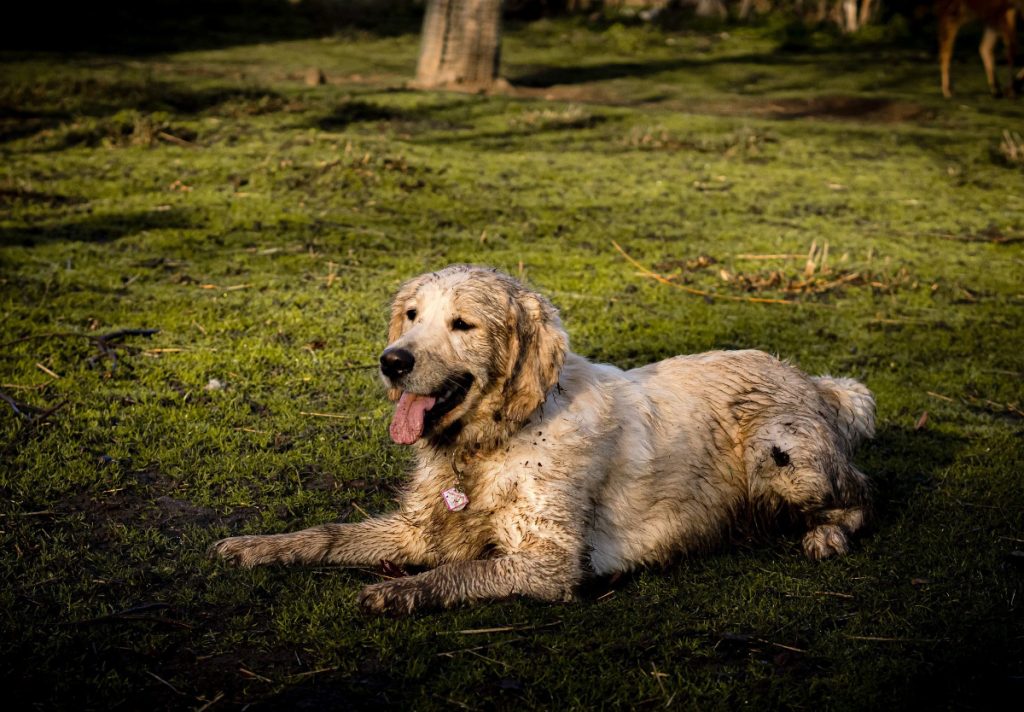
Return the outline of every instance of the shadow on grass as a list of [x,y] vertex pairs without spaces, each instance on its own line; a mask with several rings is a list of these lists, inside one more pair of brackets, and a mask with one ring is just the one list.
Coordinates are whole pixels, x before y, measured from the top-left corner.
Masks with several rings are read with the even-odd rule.
[[34,135],[41,131],[53,129],[72,117],[67,112],[25,110],[17,107],[0,105],[0,143],[5,143]]
[[[403,109],[388,106],[362,99],[349,98],[335,106],[329,114],[315,121],[311,125],[324,131],[339,132],[354,124],[374,122],[391,123],[396,127],[432,131],[456,131],[473,129],[473,125],[467,114],[472,111],[476,118],[503,113],[504,105],[499,103],[489,104],[481,97],[469,95],[457,95],[449,100],[423,104]],[[396,90],[405,94],[416,95],[413,90]]]
[[[400,109],[364,100],[351,99],[337,105],[329,115],[314,121],[311,125],[323,131],[342,131],[352,125],[363,123],[377,123],[407,134],[431,145],[470,144],[494,150],[520,149],[529,145],[530,139],[547,134],[566,134],[573,131],[590,129],[606,123],[614,123],[618,118],[577,106],[555,106],[510,112],[507,101],[461,96],[452,100]],[[474,131],[480,121],[504,118],[507,128],[491,131]],[[430,134],[422,138],[418,134]]]
[[855,455],[855,459],[874,484],[875,496],[875,527],[884,526],[909,508],[910,502],[925,492],[933,490],[937,485],[936,472],[952,464],[960,450],[966,446],[966,439],[960,436],[927,429],[916,430],[900,426],[886,426],[879,430],[875,438]]
[[151,0],[142,4],[131,0],[95,0],[89,3],[68,4],[57,12],[53,7],[41,4],[25,4],[12,10],[0,32],[0,39],[6,49],[139,55],[170,51],[209,49],[252,43],[320,37],[344,29],[385,37],[419,33],[423,13],[420,4],[394,0],[200,0]]
[[451,134],[430,137],[428,143],[436,145],[447,145],[464,144],[487,150],[504,151],[537,150],[534,140],[543,139],[554,141],[561,139],[566,142],[571,141],[573,137],[571,132],[593,128],[599,125],[615,121],[607,116],[587,114],[579,118],[570,118],[566,120],[541,121],[531,124],[520,124],[507,130],[476,133],[466,133],[461,135]]
[[6,208],[19,205],[39,205],[51,208],[58,208],[64,206],[85,203],[86,199],[75,196],[68,196],[55,193],[48,193],[16,187],[1,187],[0,192],[0,208]]
[[143,211],[98,215],[62,222],[51,222],[38,225],[0,228],[0,248],[14,246],[33,247],[59,241],[105,243],[148,230],[194,228],[196,224],[185,211],[179,210]]
[[515,85],[540,88],[563,84],[573,84],[629,78],[639,78],[684,69],[701,70],[724,65],[749,65],[753,67],[785,67],[808,66],[839,75],[853,70],[864,71],[865,65],[890,65],[894,58],[908,58],[906,49],[895,45],[885,44],[880,46],[833,47],[795,51],[780,48],[773,51],[711,57],[695,54],[691,56],[649,61],[607,62],[581,66],[536,66],[525,68],[523,73],[510,75],[509,80]]
[[[626,78],[638,78],[686,68],[696,69],[720,61],[684,58],[644,62],[610,62],[581,66],[536,66],[527,68],[520,74],[513,72],[508,78],[512,85],[535,88],[546,88],[558,85],[579,84]],[[731,58],[735,61],[754,61],[751,55],[745,55],[741,58]]]
[[366,122],[395,121],[401,121],[413,119],[414,115],[409,112],[360,100],[352,100],[341,103],[328,115],[317,121],[315,125],[321,130],[334,132],[343,130],[351,124]]
[[[773,69],[781,80],[789,69],[812,70],[821,80],[801,76],[783,86],[777,81],[762,86],[750,86],[748,82],[772,76],[762,71],[756,71],[744,80],[734,80],[733,92],[752,99],[760,94],[771,94],[770,109],[753,113],[776,119],[809,118],[859,119],[884,122],[934,119],[935,111],[906,100],[897,100],[880,97],[840,96],[826,83],[828,78],[863,72],[872,66],[880,70],[882,78],[872,80],[871,90],[905,91],[909,89],[919,90],[922,72],[936,75],[933,98],[938,98],[937,64],[933,58],[894,44],[808,49],[796,52],[781,48],[775,51],[716,57],[689,56],[647,61],[615,61],[579,66],[545,65],[522,66],[509,72],[508,78],[514,86],[535,90],[569,87],[623,79],[636,79],[685,70],[702,74],[731,65],[738,71],[744,67]],[[1012,101],[993,101],[990,111],[998,115],[1019,116]],[[810,99],[779,99],[774,96],[781,91],[804,92],[817,89],[817,96]]]
[[285,102],[284,96],[267,89],[240,87],[229,85],[196,89],[185,83],[151,80],[114,82],[91,78],[70,81],[57,77],[51,77],[39,82],[35,94],[45,96],[51,93],[66,108],[61,111],[35,110],[12,98],[0,103],[0,120],[7,121],[39,119],[48,119],[57,122],[76,116],[102,116],[124,110],[163,111],[184,114],[195,114],[210,110],[219,110],[229,113],[256,114],[281,109]]
[[[58,97],[65,110],[58,111],[13,105],[13,100],[0,101],[0,144],[35,136],[51,142],[50,151],[80,144],[94,145],[111,134],[132,133],[131,121],[141,118],[137,114],[166,113],[176,115],[190,115],[206,113],[235,119],[282,111],[288,102],[281,94],[265,89],[229,86],[231,85],[194,89],[184,84],[158,81],[144,81],[108,82],[90,79],[68,83],[56,79],[41,84],[44,96]],[[88,124],[90,120],[112,120],[117,125]]]

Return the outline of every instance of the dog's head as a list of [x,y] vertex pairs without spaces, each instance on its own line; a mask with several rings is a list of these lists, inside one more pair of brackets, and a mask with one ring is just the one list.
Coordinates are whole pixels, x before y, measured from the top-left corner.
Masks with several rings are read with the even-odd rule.
[[555,308],[544,297],[528,290],[509,276],[489,269],[459,265],[415,278],[401,288],[393,301],[387,346],[380,358],[380,370],[391,399],[399,401],[390,430],[393,441],[406,444],[475,426],[470,431],[515,429],[539,407],[557,381],[569,344]]

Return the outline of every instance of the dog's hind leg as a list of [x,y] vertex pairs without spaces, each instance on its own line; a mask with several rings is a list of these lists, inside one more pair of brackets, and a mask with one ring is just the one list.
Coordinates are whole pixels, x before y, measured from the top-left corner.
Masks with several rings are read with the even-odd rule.
[[777,419],[765,426],[748,445],[747,459],[750,475],[753,501],[783,502],[800,515],[809,528],[803,540],[803,550],[809,558],[820,559],[848,553],[850,536],[864,525],[870,508],[870,489],[867,477],[851,463],[835,432],[817,418],[800,418],[788,415]]
[[803,550],[810,559],[820,559],[847,553],[849,548],[849,537],[864,525],[866,518],[866,510],[864,505],[842,508],[825,509],[807,513],[810,527],[803,539]]
[[449,562],[420,574],[368,586],[360,593],[359,602],[366,611],[376,613],[407,614],[419,609],[446,608],[465,603],[506,598],[515,595],[524,595],[543,600],[554,601],[569,600],[582,575],[578,554],[553,544],[537,543],[522,551],[490,559]]

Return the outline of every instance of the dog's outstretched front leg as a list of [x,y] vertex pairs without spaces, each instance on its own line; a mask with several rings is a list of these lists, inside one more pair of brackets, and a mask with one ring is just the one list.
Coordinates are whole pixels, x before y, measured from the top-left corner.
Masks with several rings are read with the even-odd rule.
[[287,534],[243,536],[232,537],[215,542],[209,549],[210,555],[247,568],[269,564],[311,564],[374,565],[385,559],[401,564],[420,564],[429,563],[421,531],[400,512],[391,515],[350,524],[327,524]]
[[531,550],[491,559],[448,563],[421,574],[369,586],[360,593],[359,601],[365,610],[376,613],[407,614],[419,609],[448,608],[462,603],[505,598],[515,595],[524,595],[548,601],[569,600],[582,575],[577,557],[555,546],[543,546]]

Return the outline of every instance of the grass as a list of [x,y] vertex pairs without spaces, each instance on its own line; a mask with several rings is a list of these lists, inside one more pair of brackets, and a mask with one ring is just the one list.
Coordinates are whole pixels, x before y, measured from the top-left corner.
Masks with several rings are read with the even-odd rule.
[[[0,385],[26,417],[0,402],[0,647],[5,690],[26,708],[281,708],[402,705],[418,708],[863,708],[978,707],[1020,690],[1024,667],[1021,603],[1024,510],[1021,379],[1024,368],[1024,171],[999,148],[1024,119],[1024,104],[989,99],[971,48],[953,68],[959,97],[942,101],[934,58],[911,47],[810,35],[799,51],[783,51],[772,27],[702,32],[542,21],[509,29],[503,65],[517,92],[493,97],[405,91],[418,51],[416,36],[367,33],[147,56],[18,54],[0,55]],[[521,276],[559,304],[576,352],[624,366],[712,348],[763,348],[809,370],[862,377],[879,398],[879,435],[857,458],[878,485],[877,522],[846,559],[805,562],[795,536],[741,537],[718,553],[588,588],[577,603],[549,605],[520,600],[398,620],[364,617],[354,601],[374,571],[314,569],[230,570],[204,558],[206,545],[227,534],[284,531],[390,508],[409,456],[385,436],[390,410],[372,367],[382,346],[388,299],[402,279],[459,260],[490,264]],[[613,247],[612,241],[671,285],[646,278]],[[301,79],[310,66],[322,67],[330,83],[308,88]],[[102,340],[101,335],[141,327],[160,333]],[[758,305],[747,296],[795,302]]]

